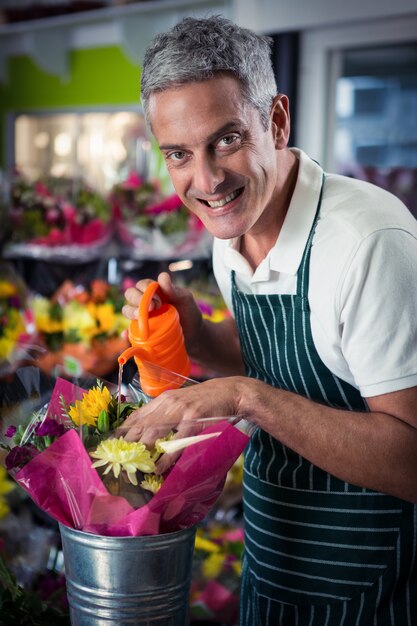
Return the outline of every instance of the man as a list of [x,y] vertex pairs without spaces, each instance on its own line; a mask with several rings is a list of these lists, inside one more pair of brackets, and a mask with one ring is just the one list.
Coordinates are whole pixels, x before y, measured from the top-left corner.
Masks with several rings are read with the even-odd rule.
[[[288,148],[289,125],[288,98],[276,91],[267,40],[220,17],[197,20],[187,18],[169,32],[156,37],[145,55],[141,85],[144,110],[166,162],[177,194],[214,236],[213,263],[216,280],[234,316],[217,325],[203,320],[189,290],[175,287],[165,272],[157,278],[165,297],[178,308],[190,357],[226,375],[185,389],[166,392],[129,417],[126,438],[153,441],[158,420],[175,426],[180,434],[196,429],[195,417],[236,415],[257,426],[245,453],[244,494],[245,556],[241,589],[241,625],[355,626],[410,626],[417,623],[417,462],[417,300],[415,290],[417,259],[417,223],[401,202],[383,190],[363,182],[326,173],[302,151]],[[147,280],[126,292],[125,315],[133,319]]]

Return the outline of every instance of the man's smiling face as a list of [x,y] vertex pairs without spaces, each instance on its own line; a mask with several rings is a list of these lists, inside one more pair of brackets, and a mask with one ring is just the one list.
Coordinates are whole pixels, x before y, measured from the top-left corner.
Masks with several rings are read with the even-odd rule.
[[264,214],[273,211],[277,191],[277,154],[274,138],[273,123],[267,131],[262,125],[258,111],[243,99],[239,81],[230,75],[220,75],[209,80],[185,85],[154,93],[150,98],[149,107],[152,130],[164,156],[176,192],[187,207],[199,217],[209,231],[216,237],[223,239],[234,238],[255,229],[262,230]]

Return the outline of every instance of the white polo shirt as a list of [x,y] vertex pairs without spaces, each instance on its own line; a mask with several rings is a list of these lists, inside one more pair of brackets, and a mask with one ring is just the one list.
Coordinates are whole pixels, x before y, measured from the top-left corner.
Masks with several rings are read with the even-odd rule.
[[[320,358],[334,374],[359,389],[363,397],[371,397],[417,385],[417,221],[399,199],[382,189],[368,183],[332,174],[326,174],[319,219],[313,240],[310,268],[309,298],[313,339]],[[236,284],[241,291],[254,294],[294,294],[296,290],[296,276],[319,202],[322,168],[299,149],[291,149],[299,159],[299,173],[287,215],[275,245],[254,272],[239,251],[240,239],[213,241],[213,267],[216,280],[228,308],[233,312],[231,294],[231,270],[235,270]]]

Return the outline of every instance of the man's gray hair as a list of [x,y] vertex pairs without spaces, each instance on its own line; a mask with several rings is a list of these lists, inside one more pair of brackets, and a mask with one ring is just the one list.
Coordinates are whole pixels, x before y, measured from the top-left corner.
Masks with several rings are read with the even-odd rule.
[[250,30],[240,27],[222,16],[213,16],[203,19],[185,18],[167,32],[157,35],[147,49],[144,59],[141,80],[141,100],[146,119],[149,123],[149,98],[154,93],[185,84],[202,81],[212,78],[218,73],[231,73],[241,82],[242,94],[246,101],[258,110],[264,127],[268,127],[270,111],[273,99],[277,94],[277,88],[271,61],[271,38],[259,35]]

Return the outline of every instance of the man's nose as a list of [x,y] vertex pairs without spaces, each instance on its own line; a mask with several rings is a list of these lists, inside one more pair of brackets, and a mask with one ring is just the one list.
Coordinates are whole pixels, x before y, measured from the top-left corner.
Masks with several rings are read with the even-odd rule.
[[193,188],[205,196],[210,196],[216,193],[219,186],[223,182],[225,177],[223,169],[218,164],[216,160],[206,155],[196,156],[194,160]]

